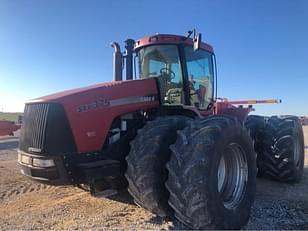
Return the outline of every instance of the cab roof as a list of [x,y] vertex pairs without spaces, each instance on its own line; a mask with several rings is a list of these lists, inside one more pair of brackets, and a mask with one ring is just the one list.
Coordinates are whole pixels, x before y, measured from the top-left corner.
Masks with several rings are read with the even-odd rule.
[[[193,45],[193,40],[192,38],[188,38],[184,36],[168,34],[155,34],[155,35],[143,37],[143,38],[137,40],[135,44],[135,51],[137,51],[141,48],[145,46],[160,44],[185,44],[194,46]],[[201,49],[203,49],[209,52],[214,53],[213,47],[210,45],[206,43],[202,42],[201,45]]]

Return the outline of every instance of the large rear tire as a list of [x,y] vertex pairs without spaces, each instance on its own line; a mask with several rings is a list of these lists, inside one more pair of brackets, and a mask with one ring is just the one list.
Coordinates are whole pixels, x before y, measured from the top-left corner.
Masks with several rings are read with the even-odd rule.
[[250,115],[245,122],[245,126],[248,130],[251,137],[253,141],[254,147],[254,149],[257,154],[257,167],[258,171],[257,172],[257,176],[261,177],[264,175],[264,171],[261,165],[260,167],[259,164],[261,162],[263,150],[264,145],[263,144],[263,132],[265,128],[266,123],[265,122],[265,118],[264,116],[254,115]]
[[183,116],[169,116],[167,117],[160,117],[152,121],[149,121],[142,129],[138,130],[138,133],[136,137],[131,143],[131,150],[126,158],[127,164],[127,170],[125,176],[129,183],[128,189],[129,193],[133,196],[135,203],[158,215],[158,216],[163,217],[167,216],[171,210],[167,203],[169,194],[164,185],[168,174],[165,165],[170,157],[170,152],[169,145],[175,142],[176,138],[176,131],[185,127],[187,118]]
[[294,116],[288,116],[282,117],[272,116],[267,121],[263,132],[262,133],[262,139],[259,145],[262,145],[262,152],[258,153],[258,165],[263,174],[271,179],[288,182],[299,182],[301,179],[303,174],[304,158],[304,140],[302,126],[300,120]]
[[172,153],[170,160],[167,164],[169,175],[166,186],[170,193],[169,204],[173,209],[175,218],[190,228],[195,229],[239,229],[246,224],[249,218],[251,207],[254,201],[256,186],[256,161],[252,141],[246,129],[235,118],[227,116],[211,116],[211,117],[193,122],[182,131],[178,131],[178,137],[176,143],[171,146]]

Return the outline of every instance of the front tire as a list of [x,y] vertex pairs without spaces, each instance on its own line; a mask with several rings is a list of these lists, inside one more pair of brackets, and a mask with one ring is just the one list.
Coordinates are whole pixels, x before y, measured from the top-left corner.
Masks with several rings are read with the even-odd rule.
[[187,120],[187,118],[183,116],[169,116],[165,117],[160,117],[152,121],[149,121],[143,128],[138,131],[138,135],[136,137],[131,143],[131,150],[126,158],[127,164],[127,170],[125,176],[129,183],[128,189],[129,193],[133,196],[135,203],[143,207],[161,217],[167,216],[170,212],[170,208],[168,205],[168,200],[169,194],[164,185],[168,174],[165,165],[170,156],[170,152],[169,145],[175,142],[176,138],[176,131],[185,127]]
[[208,118],[196,121],[182,131],[179,131],[177,140],[175,144],[171,146],[172,154],[170,160],[167,164],[169,175],[166,186],[170,193],[169,204],[173,209],[175,217],[182,223],[193,229],[239,229],[248,222],[251,207],[254,201],[256,186],[256,164],[255,155],[251,138],[246,130],[235,118],[227,116],[212,116]]

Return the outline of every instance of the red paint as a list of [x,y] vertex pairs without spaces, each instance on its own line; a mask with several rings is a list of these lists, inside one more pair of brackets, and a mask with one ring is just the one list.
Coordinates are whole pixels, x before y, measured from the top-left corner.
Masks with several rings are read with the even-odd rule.
[[[167,34],[159,34],[157,35],[156,35],[144,37],[136,41],[135,50],[136,51],[142,47],[144,46],[162,44],[185,44],[193,46],[193,41],[191,38],[187,38],[184,36],[173,35]],[[209,52],[214,53],[213,47],[203,42],[201,44],[201,49],[207,50]]]
[[116,106],[108,106],[99,108],[85,112],[78,112],[78,108],[79,106],[91,103],[96,100],[101,99],[112,100],[126,98],[133,96],[139,96],[156,95],[157,93],[156,81],[153,79],[146,79],[140,80],[121,81],[109,83],[105,83],[63,92],[47,96],[30,101],[31,102],[58,102],[63,105],[70,124],[77,147],[79,153],[99,151],[102,147],[104,143],[113,120],[117,117],[124,114],[145,109],[159,107],[159,101],[132,103]]
[[216,102],[214,106],[214,114],[229,115],[237,117],[240,121],[245,121],[248,115],[251,111],[254,111],[254,108],[250,107],[245,107],[247,108],[241,107],[235,107],[234,105],[223,103],[225,102]]
[[16,125],[14,122],[5,120],[0,120],[0,136],[10,135],[14,133],[13,132],[17,131],[21,127],[20,125]]

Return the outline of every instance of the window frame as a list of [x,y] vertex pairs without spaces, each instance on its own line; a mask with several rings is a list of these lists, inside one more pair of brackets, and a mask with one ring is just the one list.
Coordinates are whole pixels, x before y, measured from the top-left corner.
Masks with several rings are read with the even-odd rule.
[[[189,81],[189,77],[188,72],[186,55],[185,51],[185,47],[190,47],[190,45],[182,44],[180,46],[179,44],[180,50],[180,56],[182,68],[183,78],[184,78],[183,81],[184,88],[185,100],[186,105],[194,106],[196,106],[191,104],[190,96]],[[210,56],[210,67],[209,67],[213,74],[212,87],[212,100],[214,103],[214,97],[216,90],[216,81],[215,83],[216,77],[215,69],[213,59],[215,57],[214,53],[212,53],[204,49],[199,49],[201,50],[208,53]],[[207,108],[199,108],[195,107],[200,111],[205,111],[210,110]]]
[[[140,61],[139,57],[139,53],[140,49],[142,49],[146,47],[154,46],[169,45],[174,45],[177,49],[178,54],[179,56],[181,76],[183,85],[184,103],[183,105],[190,106],[196,106],[191,104],[190,96],[189,81],[188,71],[187,64],[185,49],[183,48],[188,47],[192,46],[191,45],[183,44],[181,44],[159,43],[161,44],[154,44],[137,49],[139,50],[135,53],[138,57],[139,78],[141,79],[140,67],[139,63]],[[217,95],[216,82],[217,76],[216,69],[215,54],[205,49],[200,48],[201,51],[207,52],[210,56],[210,67],[209,67],[213,74],[212,88],[212,100],[214,103],[215,99],[214,97],[216,93]],[[206,111],[210,109],[211,108],[199,108],[195,107],[200,111]]]

